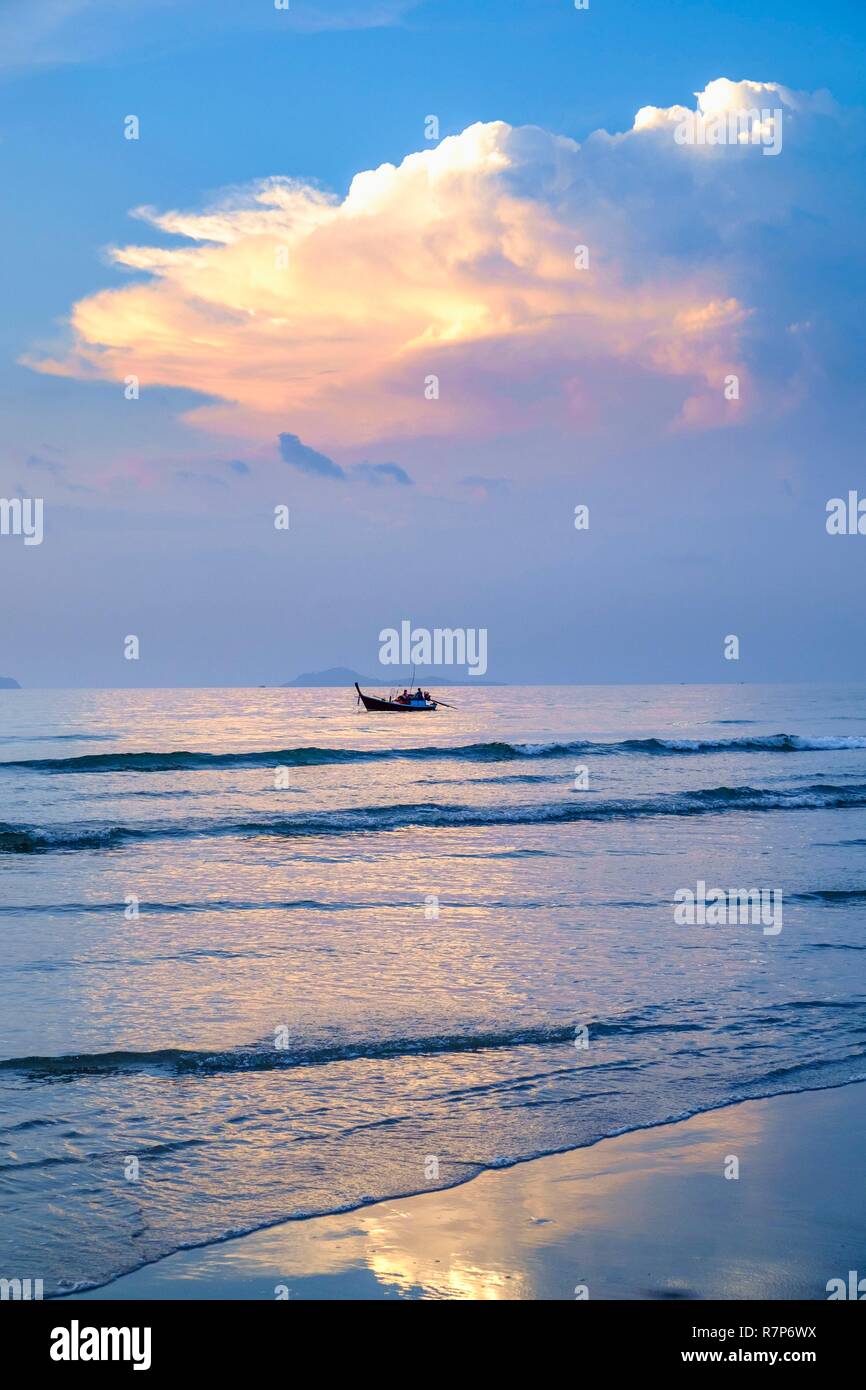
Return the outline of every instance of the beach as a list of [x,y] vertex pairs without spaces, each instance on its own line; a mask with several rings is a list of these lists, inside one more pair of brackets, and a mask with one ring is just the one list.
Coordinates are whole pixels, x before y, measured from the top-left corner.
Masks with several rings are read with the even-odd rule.
[[[164,1280],[183,1250],[206,1248],[222,1269],[230,1238],[285,1242],[286,1254],[267,1261],[289,1287],[377,1287],[365,1253],[382,1242],[394,1289],[447,1287],[449,1241],[470,1287],[497,1283],[532,1297],[564,1297],[583,1279],[599,1297],[784,1287],[812,1297],[848,1258],[830,1221],[819,1169],[803,1208],[814,1265],[794,1259],[772,1222],[779,1202],[799,1203],[796,1125],[758,1149],[773,1159],[760,1198],[749,1162],[738,1180],[718,1176],[748,1117],[802,1112],[803,1133],[828,1128],[810,1119],[866,1078],[863,906],[866,901],[866,743],[862,687],[639,686],[439,690],[457,707],[416,719],[358,713],[353,690],[2,692],[0,868],[0,1270],[43,1279],[46,1297],[125,1287],[124,1277]],[[731,1247],[738,1201],[769,1264]],[[668,1143],[702,1196],[692,1213],[665,1155]],[[682,1154],[703,1156],[702,1126],[718,1126],[709,1169]],[[609,1153],[624,1156],[608,1199]],[[418,1227],[418,1242],[402,1249],[397,1236]],[[634,1225],[661,1211],[659,1229]]]
[[276,1301],[589,1301],[578,1373],[592,1355],[622,1375],[702,1361],[830,1364],[845,1352],[833,1301],[866,1299],[866,579],[863,426],[866,4],[550,1],[505,4],[421,0],[54,0],[0,5],[1,149],[10,212],[0,227],[8,284],[3,313],[0,685],[0,1302],[22,1302],[34,1362],[131,1361],[137,1370],[239,1378],[286,1356]]
[[[305,1221],[288,1222],[242,1238],[175,1255],[80,1297],[90,1299],[349,1299],[544,1300],[601,1299],[826,1300],[828,1280],[866,1269],[866,1207],[862,1179],[866,1157],[866,1083],[741,1103],[672,1124],[610,1138],[593,1146],[484,1173],[459,1187]],[[731,1155],[739,1160],[739,1178],[723,1176]]]

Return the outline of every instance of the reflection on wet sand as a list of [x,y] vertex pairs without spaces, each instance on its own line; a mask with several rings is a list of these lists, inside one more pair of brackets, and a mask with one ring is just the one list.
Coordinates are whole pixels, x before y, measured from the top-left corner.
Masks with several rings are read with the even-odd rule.
[[[379,1204],[350,1213],[288,1223],[224,1244],[170,1257],[91,1296],[98,1297],[275,1298],[277,1286],[285,1285],[290,1298],[421,1298],[463,1300],[574,1299],[584,1284],[590,1298],[822,1298],[827,1280],[847,1268],[848,1255],[863,1247],[866,1225],[860,1191],[852,1192],[851,1175],[862,1171],[866,1155],[865,1084],[748,1102],[667,1126],[627,1134],[588,1148],[485,1173],[459,1188]],[[732,1155],[739,1159],[739,1179],[724,1178]]]

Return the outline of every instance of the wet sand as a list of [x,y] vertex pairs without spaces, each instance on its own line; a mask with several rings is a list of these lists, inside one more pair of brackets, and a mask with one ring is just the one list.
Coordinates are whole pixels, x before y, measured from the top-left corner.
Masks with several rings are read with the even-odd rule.
[[[349,1213],[289,1222],[215,1245],[173,1255],[80,1297],[95,1299],[516,1299],[573,1300],[584,1288],[589,1299],[827,1299],[827,1280],[866,1270],[866,1082],[842,1087],[746,1102],[664,1126],[630,1133],[584,1148],[484,1173],[461,1187],[371,1205]],[[739,1177],[725,1177],[737,1159]]]

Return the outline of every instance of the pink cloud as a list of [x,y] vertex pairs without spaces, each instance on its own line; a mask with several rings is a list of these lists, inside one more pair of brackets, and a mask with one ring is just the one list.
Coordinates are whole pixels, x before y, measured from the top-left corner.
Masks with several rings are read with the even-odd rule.
[[[343,200],[287,178],[274,178],[229,193],[201,213],[138,211],[136,216],[191,243],[170,249],[138,245],[113,250],[115,262],[148,275],[147,280],[87,296],[72,308],[68,351],[28,362],[47,374],[121,381],[132,372],[147,386],[179,386],[212,398],[183,417],[196,428],[260,445],[286,429],[326,451],[415,437],[483,437],[544,422],[578,433],[604,425],[610,411],[621,413],[623,377],[676,384],[675,400],[662,391],[667,427],[700,427],[735,419],[722,394],[725,376],[746,377],[739,344],[748,315],[718,265],[680,262],[647,250],[647,227],[632,223],[585,174],[581,146],[543,131],[496,122],[476,125],[430,149],[356,176]],[[588,247],[588,267],[574,264],[577,245]],[[642,122],[654,140],[661,115]],[[639,127],[622,139],[641,140]]]

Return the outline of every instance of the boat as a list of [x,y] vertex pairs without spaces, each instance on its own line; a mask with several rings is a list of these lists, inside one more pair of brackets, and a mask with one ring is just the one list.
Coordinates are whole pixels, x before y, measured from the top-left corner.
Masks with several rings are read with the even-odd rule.
[[422,712],[435,711],[442,702],[431,699],[421,699],[411,698],[407,701],[396,699],[383,699],[373,696],[366,695],[360,688],[359,684],[355,681],[355,687],[360,701],[367,712]]

